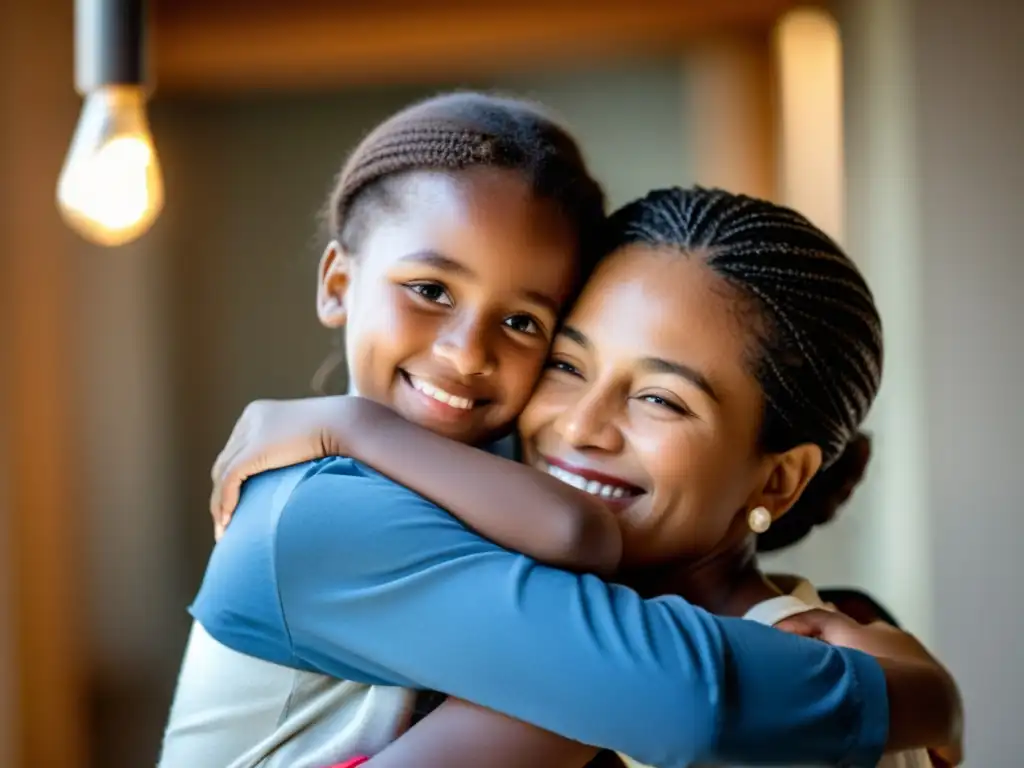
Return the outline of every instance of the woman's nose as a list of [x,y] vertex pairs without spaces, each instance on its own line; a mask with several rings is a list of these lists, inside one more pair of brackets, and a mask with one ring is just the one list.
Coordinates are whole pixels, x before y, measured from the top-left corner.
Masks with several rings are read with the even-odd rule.
[[616,453],[622,450],[624,441],[621,431],[616,423],[617,410],[612,393],[604,392],[593,389],[568,407],[555,422],[556,433],[568,444],[579,449],[594,449],[612,453]]

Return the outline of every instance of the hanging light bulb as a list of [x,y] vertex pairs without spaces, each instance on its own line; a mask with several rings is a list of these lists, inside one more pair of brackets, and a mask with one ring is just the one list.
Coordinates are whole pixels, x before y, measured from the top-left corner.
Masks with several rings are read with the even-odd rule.
[[139,0],[76,0],[76,86],[85,97],[82,113],[57,185],[58,208],[70,227],[88,240],[107,247],[131,242],[150,228],[163,207],[163,180],[145,111],[147,95],[143,80],[143,3]]
[[116,246],[135,239],[149,229],[159,214],[163,204],[162,176],[145,115],[145,97],[139,88],[111,85],[88,95],[58,183],[58,203],[66,222],[86,239],[105,246]]

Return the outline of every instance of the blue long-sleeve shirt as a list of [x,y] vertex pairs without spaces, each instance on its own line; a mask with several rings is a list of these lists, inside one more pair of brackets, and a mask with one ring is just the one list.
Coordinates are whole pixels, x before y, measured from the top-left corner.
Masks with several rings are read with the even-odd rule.
[[884,675],[875,660],[865,654],[790,635],[744,620],[717,617],[676,597],[644,599],[628,588],[547,567],[479,537],[434,504],[352,459],[331,458],[261,475],[247,483],[232,525],[215,549],[191,612],[211,636],[229,648],[267,661],[365,683],[439,690],[582,742],[628,754],[643,763],[671,768],[699,762],[722,763],[875,765],[887,739],[888,707]]

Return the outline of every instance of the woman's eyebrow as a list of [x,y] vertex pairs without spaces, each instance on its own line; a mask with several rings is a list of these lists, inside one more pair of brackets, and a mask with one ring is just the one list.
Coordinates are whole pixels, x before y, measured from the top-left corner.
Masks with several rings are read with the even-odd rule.
[[[684,379],[701,390],[717,403],[720,403],[720,398],[706,377],[693,367],[682,363],[658,357],[646,357],[641,362],[642,367],[648,372],[674,375]],[[576,327],[569,325],[565,325],[560,329],[560,334],[585,349],[591,349],[590,339]]]
[[691,366],[657,357],[648,357],[643,359],[642,365],[645,370],[652,373],[662,373],[679,376],[700,389],[717,403],[721,403],[719,397],[705,376]]
[[575,327],[570,325],[563,325],[559,333],[585,349],[589,349],[591,345],[588,337]]

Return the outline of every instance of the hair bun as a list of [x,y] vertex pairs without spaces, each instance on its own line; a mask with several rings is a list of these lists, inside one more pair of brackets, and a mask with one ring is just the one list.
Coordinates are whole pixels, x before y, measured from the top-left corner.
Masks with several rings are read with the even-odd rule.
[[757,546],[759,552],[775,551],[793,545],[805,537],[813,527],[828,523],[833,520],[841,506],[846,503],[863,478],[871,455],[871,437],[859,431],[848,443],[838,458],[829,466],[814,476],[799,499],[787,513],[773,523],[770,529],[758,537]]

